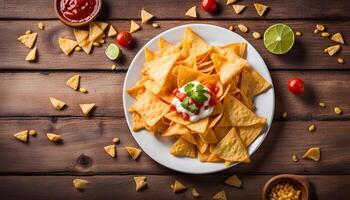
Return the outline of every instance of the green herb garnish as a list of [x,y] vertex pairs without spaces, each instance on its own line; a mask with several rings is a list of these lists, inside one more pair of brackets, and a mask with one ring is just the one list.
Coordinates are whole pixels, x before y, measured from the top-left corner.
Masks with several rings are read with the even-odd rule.
[[192,113],[196,113],[198,109],[198,107],[194,104],[189,104],[189,99],[191,98],[187,97],[181,102],[181,106]]

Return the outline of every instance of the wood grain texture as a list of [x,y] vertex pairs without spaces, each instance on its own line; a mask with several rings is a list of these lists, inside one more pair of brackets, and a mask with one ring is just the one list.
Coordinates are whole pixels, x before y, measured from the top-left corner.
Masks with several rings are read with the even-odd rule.
[[[87,89],[89,93],[85,94],[73,90],[65,86],[65,82],[73,75],[78,74],[70,72],[38,73],[12,73],[0,73],[0,117],[21,116],[71,116],[82,117],[82,113],[79,106],[80,103],[96,103],[96,109],[92,112],[92,116],[106,116],[123,117],[124,115],[122,104],[122,89],[125,73],[104,72],[94,73],[81,72],[81,86]],[[348,103],[348,98],[350,94],[349,76],[349,72],[333,71],[272,71],[272,76],[276,93],[276,112],[275,119],[281,119],[281,112],[288,111],[291,120],[341,120],[349,119],[350,113],[350,106]],[[298,76],[304,80],[306,84],[306,91],[304,95],[296,96],[287,90],[287,81],[294,76]],[[60,111],[55,110],[49,101],[49,97],[54,97],[67,103],[67,107]],[[343,110],[343,115],[336,115],[333,110],[334,106],[340,106]],[[317,105],[320,100],[327,104],[327,108],[321,108]]]
[[[27,120],[17,119],[0,119],[0,159],[2,163],[0,167],[0,174],[38,174],[42,175],[55,174],[75,175],[112,174],[172,174],[177,173],[159,165],[144,153],[137,161],[131,160],[124,147],[137,145],[130,133],[124,119],[108,118],[87,119],[65,118]],[[235,173],[242,174],[275,174],[286,173],[309,174],[350,174],[349,141],[348,132],[350,125],[347,121],[338,121],[332,122],[328,121],[316,122],[283,121],[273,123],[271,130],[263,144],[252,157],[252,164],[241,164],[223,172],[225,174]],[[321,146],[322,156],[320,163],[307,160],[303,160],[301,157],[307,149],[314,146]],[[28,145],[14,139],[13,134],[26,129],[34,129],[38,131],[38,136],[30,137]],[[103,147],[110,144],[113,137],[119,137],[121,142],[117,147],[117,158],[113,159],[105,153]],[[64,144],[56,145],[50,142],[44,135],[48,132],[53,132],[61,135]],[[309,133],[306,128],[311,124],[315,124],[317,128],[315,132]],[[301,159],[297,163],[290,161],[293,153]]]
[[[263,33],[267,27],[280,21],[273,20],[256,22],[256,21],[247,20],[245,21],[160,21],[160,29],[155,29],[149,24],[142,24],[143,30],[133,33],[135,46],[130,49],[121,48],[125,58],[116,64],[119,69],[126,69],[140,48],[155,36],[164,31],[183,24],[199,23],[212,24],[224,27],[234,25],[235,31],[246,39],[256,48],[263,58],[270,69],[349,69],[350,55],[350,47],[347,45],[342,45],[341,51],[332,57],[327,55],[322,51],[327,47],[336,44],[329,39],[323,38],[319,35],[315,35],[313,32],[316,23],[321,23],[325,25],[330,33],[341,32],[345,41],[350,41],[350,21],[328,21],[324,22],[316,21],[286,21],[285,23],[289,25],[296,31],[300,31],[303,35],[300,37],[296,37],[295,47],[286,55],[273,55],[266,50],[261,39],[259,40],[253,39],[252,34],[255,31]],[[88,55],[83,52],[74,52],[69,57],[63,54],[58,45],[58,37],[74,38],[71,28],[65,26],[57,20],[43,21],[45,25],[45,30],[41,31],[36,28],[37,21],[6,21],[0,21],[0,30],[4,30],[0,42],[2,44],[6,44],[0,46],[0,54],[2,58],[0,69],[21,70],[81,70],[85,71],[90,70],[109,70],[113,63],[107,59],[104,52],[108,45],[103,43],[102,47],[92,49],[92,54]],[[38,62],[28,63],[24,58],[30,50],[16,40],[22,34],[27,30],[38,31],[38,37],[35,45],[38,49]],[[130,23],[129,21],[108,21],[119,31],[128,31]],[[249,33],[241,33],[236,26],[241,23],[244,24],[250,29]],[[336,61],[339,56],[344,58],[346,64],[340,64]],[[115,38],[108,38],[107,43],[113,43]]]
[[[349,18],[350,3],[346,0],[338,0],[330,5],[329,1],[325,0],[309,0],[307,1],[299,0],[294,1],[284,0],[257,1],[269,5],[270,9],[264,17],[259,17],[254,8],[253,3],[258,2],[252,0],[246,0],[243,2],[238,2],[238,4],[242,4],[248,7],[242,14],[236,15],[232,7],[226,5],[226,0],[218,0],[220,7],[218,14],[212,15],[202,10],[199,2],[191,0],[182,0],[179,6],[179,1],[169,0],[146,0],[103,0],[103,8],[101,18],[114,19],[140,19],[140,10],[144,8],[153,14],[159,19],[190,19],[184,15],[186,11],[193,6],[197,6],[198,16],[203,19],[240,19],[244,18],[259,19],[319,19],[342,18]],[[10,18],[51,19],[56,18],[53,6],[53,1],[41,0],[0,0],[0,18]]]
[[[240,176],[243,182],[243,189],[234,188],[224,184],[224,182],[227,176],[217,175],[189,175],[171,176],[151,175],[147,177],[147,187],[141,191],[135,192],[135,184],[132,176],[101,176],[81,177],[90,181],[90,183],[84,192],[80,192],[73,188],[72,184],[72,180],[79,177],[71,176],[20,176],[0,177],[0,183],[2,186],[0,193],[4,200],[30,199],[43,200],[50,199],[52,200],[67,199],[127,199],[194,199],[191,195],[191,189],[194,187],[200,194],[202,199],[211,199],[213,195],[224,189],[229,200],[238,199],[236,200],[257,199],[261,199],[261,189],[264,184],[271,176]],[[347,200],[350,195],[350,191],[348,189],[350,185],[350,175],[342,176],[307,176],[311,183],[311,199],[326,200],[332,199],[343,200]],[[185,191],[175,194],[171,191],[170,186],[176,179],[180,181],[189,188]]]

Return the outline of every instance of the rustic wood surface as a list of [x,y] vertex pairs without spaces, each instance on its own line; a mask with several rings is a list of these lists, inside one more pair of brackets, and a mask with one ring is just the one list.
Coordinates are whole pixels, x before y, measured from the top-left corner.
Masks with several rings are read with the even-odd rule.
[[[281,0],[259,1],[266,4],[271,8],[264,17],[259,17],[255,11],[252,0],[237,1],[249,7],[241,14],[236,16],[231,6],[226,6],[226,0],[219,0],[221,8],[217,15],[211,15],[201,10],[197,0],[176,1],[172,0],[104,0],[103,13],[99,20],[109,22],[119,31],[129,29],[130,18],[140,23],[140,9],[144,8],[155,15],[160,28],[155,30],[150,24],[142,24],[142,30],[133,34],[136,44],[132,49],[122,49],[125,57],[122,62],[117,63],[118,72],[109,71],[112,63],[105,58],[104,51],[107,45],[94,49],[90,56],[78,51],[69,56],[63,55],[57,44],[57,38],[63,36],[74,38],[71,29],[58,22],[53,9],[53,1],[41,0],[0,0],[0,109],[0,199],[185,199],[191,199],[190,188],[195,187],[201,194],[203,199],[209,199],[218,191],[225,190],[230,199],[260,199],[262,186],[273,175],[284,173],[293,173],[307,176],[311,182],[311,199],[330,199],[345,200],[350,199],[350,138],[349,134],[350,124],[350,73],[349,69],[350,55],[349,45],[342,45],[342,49],[337,55],[330,57],[323,54],[323,49],[335,43],[312,33],[316,23],[324,24],[330,33],[341,32],[346,42],[350,42],[350,2],[346,0],[329,1],[331,0]],[[259,51],[270,69],[276,95],[275,121],[268,136],[256,153],[252,157],[252,163],[239,165],[223,172],[207,175],[184,175],[168,169],[158,164],[143,153],[138,161],[131,160],[125,150],[125,146],[137,146],[128,129],[124,116],[122,101],[122,88],[126,70],[132,59],[140,48],[148,41],[161,32],[176,26],[190,23],[204,23],[227,27],[231,25]],[[281,21],[304,34],[296,38],[296,45],[291,52],[282,56],[271,55],[263,46],[262,41],[253,39],[252,32],[257,31],[261,33],[270,25]],[[37,45],[39,53],[39,62],[29,63],[23,60],[29,50],[18,43],[17,37],[27,30],[38,31]],[[322,150],[322,158],[318,163],[302,159],[296,163],[291,161],[291,155],[296,154],[299,158],[310,146],[320,146]],[[302,78],[306,84],[306,94],[297,97],[287,90],[287,80],[294,76]],[[88,95],[77,92],[65,87],[65,82],[72,74],[81,74],[81,86],[88,89]],[[39,134],[35,137],[30,137],[28,145],[13,139],[13,134],[26,129],[36,129]],[[104,153],[103,146],[108,145],[115,136],[121,139],[118,149],[117,158],[113,159]],[[244,189],[238,189],[227,186],[223,182],[230,174],[237,174],[243,181]],[[133,177],[137,175],[147,175],[148,186],[144,191],[136,192]],[[78,192],[72,186],[72,179],[81,177],[91,182],[85,192]],[[97,107],[89,118],[83,117],[78,103],[96,103]],[[176,178],[189,187],[188,191],[177,194],[172,193],[169,186]],[[49,101],[50,96],[63,100],[69,105],[61,113],[53,109]],[[54,132],[62,136],[64,142],[58,145],[52,144],[45,136],[45,132]],[[185,11],[196,4],[200,18],[194,20],[184,16]],[[245,24],[250,29],[249,33],[241,33],[236,29],[239,23]],[[340,106],[343,110],[343,115],[336,115],[333,111],[334,106]],[[315,124],[317,128],[316,132],[309,133],[306,128],[311,124]],[[41,20],[45,25],[45,31],[38,30],[36,25]],[[340,64],[335,61],[340,56],[345,59],[346,64]],[[319,101],[326,102],[327,108],[321,108],[317,106]],[[288,119],[283,119],[280,114],[285,111],[289,113]],[[107,43],[113,42],[113,38],[108,38]]]

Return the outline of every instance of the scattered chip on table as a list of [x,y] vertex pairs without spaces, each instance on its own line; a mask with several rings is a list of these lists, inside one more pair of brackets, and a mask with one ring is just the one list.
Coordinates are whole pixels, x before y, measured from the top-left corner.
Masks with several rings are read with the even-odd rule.
[[28,141],[28,130],[25,130],[14,134],[14,137],[18,140],[25,143]]
[[154,15],[153,15],[145,10],[146,9],[142,9],[141,12],[141,19],[142,23],[144,23],[148,21],[154,17]]
[[331,40],[339,43],[344,44],[345,43],[343,38],[341,34],[339,33],[335,33],[331,38]]
[[323,102],[319,102],[319,106],[323,108],[327,107],[325,106],[327,105]]
[[233,5],[232,6],[236,14],[239,14],[247,7],[244,5],[235,4]]
[[90,182],[84,179],[74,179],[73,181],[73,185],[75,189],[80,190],[84,190],[89,183]]
[[126,147],[125,147],[127,151],[133,160],[135,160],[139,157],[142,152],[142,150],[138,148],[128,146]]
[[324,31],[325,29],[324,25],[320,24],[316,24],[316,29],[319,31]]
[[37,47],[35,47],[31,50],[30,51],[27,55],[25,59],[27,61],[35,61],[36,59],[37,51]]
[[309,126],[308,129],[309,132],[312,132],[316,130],[316,126],[313,124]]
[[46,135],[50,141],[55,142],[60,142],[62,140],[60,136],[61,135],[59,135],[52,133],[47,133]]
[[33,136],[37,135],[37,131],[35,130],[30,130],[29,133],[29,135]]
[[81,93],[87,93],[88,92],[86,88],[80,87],[79,90]]
[[146,181],[146,177],[142,176],[136,176],[138,177],[134,177],[135,185],[136,183],[136,189],[135,187],[136,191],[142,190],[140,189],[144,188],[147,184]]
[[35,42],[37,37],[37,33],[35,31],[34,33],[26,34],[23,35],[18,38],[18,41],[26,46],[26,47],[31,48],[32,48]]
[[93,108],[95,107],[95,103],[91,103],[89,104],[79,104],[82,111],[84,115],[84,116],[88,116]]
[[57,99],[53,97],[50,97],[50,101],[52,105],[53,105],[56,110],[61,110],[66,104],[66,103]]
[[228,30],[233,31],[234,28],[231,24],[228,28]]
[[75,49],[75,47],[79,44],[76,41],[64,38],[59,38],[59,45],[64,54],[69,55],[71,51]]
[[322,32],[321,35],[323,37],[329,37],[331,35],[327,32]]
[[217,193],[211,198],[214,200],[227,200],[226,194],[225,191],[221,191]]
[[112,139],[112,141],[114,144],[119,143],[120,139],[116,137]]
[[309,149],[308,149],[303,156],[303,158],[306,158],[316,161],[316,162],[320,160],[321,152],[320,148],[318,147],[313,147]]
[[159,24],[154,22],[153,24],[152,22],[152,27],[157,28],[161,27],[160,26]]
[[331,46],[325,49],[324,52],[330,54],[328,55],[332,56],[338,52],[340,50],[341,46],[339,45],[334,45],[332,46]]
[[282,115],[282,116],[285,120],[288,116],[288,113],[287,112],[283,112]]
[[253,32],[252,36],[253,34],[253,38],[258,39],[262,38],[261,37],[261,34],[258,32]]
[[200,195],[196,189],[194,187],[191,191],[192,196],[196,198],[200,197]]
[[340,57],[338,59],[337,57],[337,62],[341,64],[345,63],[344,62],[344,59]]
[[73,89],[73,90],[77,90],[79,88],[80,76],[78,73],[77,75],[75,75],[69,78],[66,82],[66,86],[67,86]]
[[244,25],[242,24],[238,24],[238,27],[240,31],[245,33],[248,32],[248,28]]
[[130,31],[128,32],[133,33],[139,30],[140,28],[140,26],[133,20],[131,20],[130,27]]
[[238,0],[227,0],[227,3],[225,4],[229,5],[237,1]]
[[112,145],[105,146],[104,149],[107,154],[114,158],[116,157],[116,147],[113,143]]
[[115,29],[112,25],[110,25],[109,30],[107,36],[109,37],[113,37],[117,35],[117,31]]
[[242,183],[240,179],[239,179],[237,175],[233,175],[229,177],[225,182],[227,184],[235,187],[240,188],[242,187]]
[[89,34],[89,31],[81,29],[73,28],[73,33],[75,37],[78,44],[81,44],[84,40],[88,38]]
[[39,29],[44,30],[44,24],[42,22],[38,22],[37,26],[38,26]]
[[334,112],[339,115],[342,114],[342,109],[339,107],[334,107]]
[[175,183],[170,186],[172,190],[174,193],[182,191],[187,189],[187,187],[185,186],[180,182],[176,180],[175,179]]
[[185,14],[185,15],[193,18],[197,18],[197,15],[196,6],[194,6],[190,8]]
[[302,33],[298,31],[296,32],[295,33],[296,36],[301,36],[302,34]]
[[94,23],[103,31],[101,32],[106,31],[104,30],[108,27],[108,23],[103,22],[99,21],[95,21]]
[[95,41],[95,39],[96,39],[105,33],[103,33],[103,32],[98,25],[94,22],[90,22],[89,25],[89,35],[88,40],[91,41]]
[[254,6],[259,16],[263,16],[268,8],[269,7],[265,5],[260,3],[254,3]]
[[291,157],[292,161],[294,162],[298,162],[299,160],[297,156],[293,154]]

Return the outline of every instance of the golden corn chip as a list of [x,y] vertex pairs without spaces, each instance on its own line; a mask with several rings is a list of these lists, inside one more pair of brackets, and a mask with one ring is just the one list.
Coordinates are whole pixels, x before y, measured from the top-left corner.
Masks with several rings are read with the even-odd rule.
[[197,134],[195,134],[194,137],[195,137],[198,150],[198,152],[203,153],[208,149],[209,145],[210,144],[206,142]]
[[334,45],[332,46],[331,46],[325,49],[324,51],[330,55],[331,56],[332,56],[338,52],[340,50],[341,46],[339,45]]
[[108,23],[97,21],[93,22],[103,31],[101,32],[106,31],[104,30],[108,27]]
[[89,41],[87,37],[86,39],[81,42],[81,47],[84,51],[85,53],[90,54],[93,44],[94,41]]
[[202,153],[201,154],[200,149],[198,149],[198,158],[200,162],[208,162],[208,159],[211,153],[210,154],[209,150],[206,150],[206,151]]
[[239,58],[234,62],[229,61],[229,60],[222,56],[218,54],[212,54],[212,58],[214,63],[214,65],[216,72],[220,75],[220,79],[223,84],[227,83],[231,79],[241,71],[246,64],[247,66],[247,61],[243,59]]
[[156,95],[160,93],[162,91],[162,87],[160,86],[154,81],[150,79],[147,79],[144,83],[144,85],[147,91],[148,91]]
[[175,183],[171,185],[171,187],[174,193],[182,191],[187,189],[182,183],[176,180],[175,179]]
[[227,200],[226,194],[225,191],[221,191],[217,193],[211,198],[214,200]]
[[104,43],[104,39],[103,39],[105,36],[104,32],[103,34],[102,34],[94,40],[93,45],[94,46],[99,46]]
[[141,115],[136,112],[133,112],[132,115],[132,130],[135,131],[135,132],[140,130],[145,127],[142,119]]
[[79,43],[77,44],[81,44],[82,41],[88,38],[89,34],[89,31],[80,29],[73,28],[73,33],[75,37],[77,42]]
[[205,142],[210,143],[217,143],[218,141],[214,132],[214,131],[210,128],[208,129],[203,133],[199,133],[199,135]]
[[88,116],[91,110],[95,107],[95,103],[91,103],[89,104],[79,104],[82,111],[84,115],[84,116]]
[[220,114],[219,114],[213,117],[210,117],[209,122],[209,128],[213,128],[215,125],[216,127],[216,125],[221,119],[223,115],[222,113]]
[[210,46],[201,38],[195,33],[193,32],[191,28],[187,27],[185,31],[183,41],[182,40],[181,58],[186,58],[190,55],[195,55],[195,56],[199,55],[203,55],[210,51],[213,48]]
[[170,112],[165,115],[166,118],[170,120],[175,122],[176,123],[182,124],[184,125],[191,130],[198,133],[204,133],[207,129],[209,122],[209,118],[204,118],[196,122],[192,122],[187,120],[183,120],[176,112]]
[[[241,58],[245,58],[247,47],[247,43],[241,42],[237,43],[232,43],[219,48],[221,51],[218,53],[223,56],[230,60],[234,60],[238,58],[237,57],[233,55],[235,55],[239,56]],[[218,51],[218,49],[215,50]]]
[[118,137],[114,137],[112,140],[113,143],[116,144],[120,142],[120,139]]
[[26,143],[28,140],[28,130],[24,130],[24,131],[19,132],[15,134],[14,133],[14,137],[18,140]]
[[232,5],[232,6],[236,14],[240,14],[246,7],[245,5],[241,5],[236,4]]
[[197,18],[196,6],[194,6],[190,8],[185,14],[185,15],[193,18]]
[[320,153],[320,148],[318,147],[313,147],[309,149],[308,149],[303,156],[303,158],[306,158],[311,159],[317,162],[318,161],[320,160],[321,152]]
[[66,85],[74,90],[77,90],[79,86],[80,79],[80,75],[78,74],[73,76],[67,80]]
[[233,175],[229,177],[225,182],[226,184],[239,188],[241,188],[242,184],[241,180],[236,176],[238,175]]
[[345,43],[341,34],[339,33],[334,34],[331,38],[331,40],[332,40],[339,43],[344,44]]
[[27,34],[23,35],[18,38],[18,41],[26,46],[26,47],[31,48],[32,48],[35,42],[37,37],[37,33],[35,32],[36,33]]
[[145,64],[145,68],[149,69],[148,70],[149,77],[153,80],[160,86],[164,86],[165,83],[169,73],[170,73],[171,70],[179,55],[177,54],[170,54],[172,55],[168,55],[158,58],[155,59],[146,63]]
[[150,92],[146,91],[142,96],[139,101],[136,101],[135,105],[134,103],[135,109],[141,116],[143,120],[148,126],[152,126],[156,124],[168,111],[169,109],[169,105],[168,105],[162,101],[156,96]]
[[117,31],[115,29],[111,24],[107,35],[109,37],[113,37],[117,35]]
[[167,55],[180,53],[180,50],[173,45],[169,43],[162,38],[161,37],[158,39],[159,49],[158,56],[162,56]]
[[141,19],[142,23],[144,23],[148,21],[155,16],[153,16],[153,15],[146,11],[147,10],[142,9],[141,12]]
[[99,37],[99,36],[103,34],[103,32],[95,22],[90,22],[89,25],[89,35],[88,40],[91,41],[95,41],[95,39]]
[[236,132],[235,128],[233,127],[229,132],[216,146],[212,151],[212,153],[225,160],[232,161],[246,162],[250,162],[249,157],[249,155],[243,143]]
[[255,80],[256,82],[255,91],[254,89],[253,95],[255,96],[262,93],[266,91],[270,88],[272,87],[271,83],[267,82],[257,71],[253,70],[252,69],[251,74]]
[[224,100],[224,111],[223,116],[221,120],[218,125],[219,126],[223,127],[228,126],[248,126],[253,125],[259,123],[263,123],[267,119],[258,116],[241,103],[239,100],[234,97],[230,95],[227,95]]
[[105,152],[109,155],[114,158],[116,157],[116,147],[113,143],[113,145],[109,145],[104,147]]
[[146,181],[146,177],[142,176],[137,176],[139,177],[134,177],[135,185],[136,183],[136,189],[135,187],[136,191],[142,190],[140,189],[144,188],[147,184]]
[[132,87],[127,89],[128,94],[137,100],[139,100],[144,93],[145,93],[146,89],[144,85],[145,84],[138,84]]
[[130,31],[128,32],[133,33],[139,30],[140,28],[140,26],[133,20],[131,20],[130,27]]
[[227,3],[225,4],[229,5],[237,1],[238,0],[227,0]]
[[154,133],[162,133],[166,131],[169,127],[170,126],[164,123],[163,124],[163,120],[161,120],[157,122],[154,126]]
[[248,27],[242,24],[238,24],[238,28],[241,32],[246,33],[249,31]]
[[90,182],[84,179],[74,179],[73,181],[73,185],[75,189],[82,190],[84,190],[89,183]]
[[32,61],[36,60],[36,57],[37,47],[34,47],[27,55],[25,59],[27,61]]
[[200,197],[200,195],[194,187],[191,191],[192,196],[196,198]]
[[259,94],[264,92],[270,88],[271,88],[272,85],[263,78],[259,73],[252,69],[250,69],[251,71],[245,69],[242,71],[241,78],[240,89],[243,94],[250,99]]
[[47,133],[46,135],[50,141],[55,142],[60,142],[61,140],[61,139],[60,135],[59,135],[52,133]]
[[185,125],[175,123],[171,123],[168,129],[162,133],[162,136],[167,136],[180,135],[191,134],[190,128],[189,130]]
[[147,48],[146,47],[144,51],[145,55],[145,61],[148,62],[156,58],[157,56],[157,55]]
[[135,160],[139,157],[142,152],[142,150],[137,148],[133,147],[126,146],[126,149],[129,154],[133,160]]
[[53,105],[56,110],[60,110],[67,104],[55,98],[51,97],[50,98],[51,104]]
[[211,153],[208,158],[207,161],[208,162],[224,162],[224,160],[220,158],[216,155],[212,153]]
[[237,127],[239,135],[241,139],[245,146],[246,147],[247,147],[260,135],[262,131],[265,126],[265,122],[263,123],[259,123],[254,125],[243,127]]
[[196,149],[195,145],[192,144],[186,140],[181,137],[172,145],[172,146],[170,150],[170,154],[174,155],[175,156],[186,157],[190,157],[195,158],[197,154],[196,153]]
[[268,8],[269,7],[263,4],[258,3],[254,3],[254,6],[259,16],[263,16],[266,11]]
[[38,135],[37,134],[37,131],[35,130],[30,130],[29,133],[29,135],[34,136]]
[[195,136],[194,135],[196,134],[191,133],[189,134],[185,134],[181,135],[181,137],[189,142],[194,145],[197,145],[197,141]]
[[189,68],[184,66],[180,66],[178,69],[177,80],[177,87],[179,88],[191,81],[198,80],[200,76],[204,76],[206,75],[202,73],[197,70]]
[[221,127],[215,126],[214,129],[213,129],[217,139],[220,141],[226,136],[231,129],[231,127]]
[[71,51],[73,51],[76,46],[77,46],[77,42],[76,41],[64,38],[59,38],[59,45],[64,54],[69,55]]

